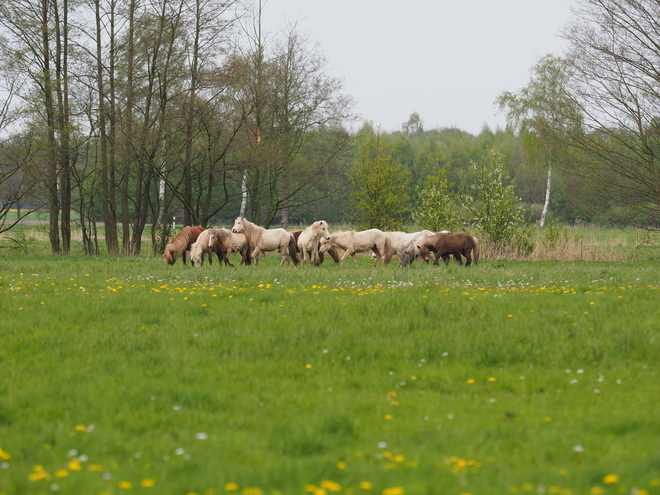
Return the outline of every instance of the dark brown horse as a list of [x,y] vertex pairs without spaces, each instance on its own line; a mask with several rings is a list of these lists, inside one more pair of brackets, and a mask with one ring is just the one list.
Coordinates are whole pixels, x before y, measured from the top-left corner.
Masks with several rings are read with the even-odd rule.
[[[337,250],[333,247],[329,248],[327,252],[333,259],[335,263],[339,263],[340,259]],[[320,251],[321,241],[319,238],[318,242],[319,250],[319,263],[315,266],[320,266],[324,260],[325,254]],[[294,236],[297,246],[298,239],[303,230],[297,230],[290,233]]]
[[454,234],[444,233],[438,233],[422,239],[418,246],[421,256],[424,261],[428,261],[431,252],[434,252],[434,264],[437,265],[439,258],[443,259],[446,265],[449,263],[450,255],[454,255],[456,260],[459,265],[463,265],[462,257],[466,258],[465,266],[469,266],[473,260],[476,265],[478,263],[480,252],[479,243],[477,239],[469,234],[465,233],[458,233]]
[[173,265],[176,261],[177,256],[181,253],[184,265],[186,264],[186,252],[190,250],[191,246],[197,239],[204,228],[200,226],[185,226],[170,242],[165,248],[163,259],[167,265]]

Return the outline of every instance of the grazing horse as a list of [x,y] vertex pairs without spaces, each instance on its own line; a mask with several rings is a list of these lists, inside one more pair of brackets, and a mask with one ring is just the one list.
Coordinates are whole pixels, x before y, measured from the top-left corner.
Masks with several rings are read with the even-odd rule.
[[425,238],[417,245],[422,257],[425,261],[429,260],[430,252],[435,252],[434,260],[434,264],[438,264],[439,259],[441,256],[447,266],[449,262],[449,255],[453,254],[458,264],[463,265],[461,255],[466,258],[465,266],[469,266],[473,259],[475,264],[479,262],[480,248],[478,240],[469,234],[465,233],[450,234],[444,233],[439,233]]
[[229,260],[229,256],[234,252],[241,252],[241,260],[240,264],[250,265],[252,261],[250,254],[250,247],[244,234],[235,234],[224,228],[214,228],[210,230],[208,244],[209,248],[216,249],[223,254],[223,260],[226,265],[230,266],[234,266]]
[[184,265],[186,264],[186,252],[190,250],[191,245],[195,242],[204,229],[200,226],[185,226],[170,242],[165,248],[163,258],[167,265],[173,265],[176,261],[177,256],[181,253]]
[[328,252],[330,248],[337,247],[345,250],[340,260],[343,261],[350,255],[357,266],[356,253],[372,250],[374,254],[375,260],[373,266],[377,265],[378,261],[382,259],[382,264],[385,265],[391,260],[392,254],[388,239],[384,232],[378,229],[371,229],[366,231],[354,232],[356,231],[336,232],[330,234],[330,239],[321,238],[320,253]]
[[[425,261],[421,257],[421,253],[417,246],[419,242],[423,239],[436,233],[428,230],[424,230],[420,232],[417,232],[414,238],[405,246],[403,250],[398,252],[400,266],[405,267],[410,266],[416,258],[420,258],[422,265]],[[446,230],[440,232],[450,234],[453,232]]]
[[232,233],[243,233],[245,236],[250,247],[253,249],[251,257],[258,265],[258,256],[261,251],[271,251],[278,250],[282,255],[282,259],[280,266],[293,260],[296,266],[299,262],[297,255],[296,243],[294,236],[284,229],[280,228],[272,229],[266,229],[251,222],[242,217],[238,217],[232,229]]
[[312,265],[320,265],[319,248],[319,241],[321,238],[330,239],[330,235],[328,231],[328,226],[327,222],[323,220],[319,220],[308,227],[299,235],[297,242],[298,251],[302,253],[302,265],[305,265],[309,257]]
[[433,232],[426,230],[414,233],[396,232],[385,232],[390,244],[392,255],[397,254],[399,255],[400,263],[403,267],[401,257],[405,249],[409,244],[419,240],[420,237],[433,234]]
[[209,238],[211,234],[211,230],[208,229],[203,231],[192,245],[190,249],[190,259],[193,266],[198,267],[202,266],[204,261],[204,254],[208,255],[209,264],[212,264],[213,255],[215,252],[220,263],[222,260],[221,256],[223,253],[209,245]]

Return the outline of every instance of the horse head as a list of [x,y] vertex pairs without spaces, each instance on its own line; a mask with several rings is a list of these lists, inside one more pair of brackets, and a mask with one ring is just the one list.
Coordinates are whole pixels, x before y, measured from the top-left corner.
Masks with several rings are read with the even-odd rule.
[[330,240],[330,234],[328,230],[328,225],[326,221],[322,220],[316,222],[317,230],[319,234],[319,236],[327,240]]
[[331,241],[330,243],[330,238],[329,236],[327,237],[321,237],[319,240],[319,253],[326,253],[332,246]]
[[244,233],[245,231],[244,217],[239,217],[235,220],[235,224],[232,228],[232,232],[235,233]]

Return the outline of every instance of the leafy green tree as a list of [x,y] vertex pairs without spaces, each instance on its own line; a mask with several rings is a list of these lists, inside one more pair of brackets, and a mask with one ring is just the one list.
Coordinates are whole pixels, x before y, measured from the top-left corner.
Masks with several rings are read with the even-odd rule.
[[441,165],[444,156],[440,153],[433,153],[429,156],[430,168],[433,167],[432,173],[428,174],[422,185],[416,188],[417,205],[412,214],[412,219],[421,227],[432,231],[455,230],[460,226],[460,204],[459,199],[454,189],[454,184],[448,180],[448,170]]
[[549,209],[552,182],[553,158],[557,153],[557,141],[551,138],[565,126],[566,115],[579,116],[574,110],[574,106],[565,95],[564,91],[569,75],[567,62],[563,59],[550,55],[546,55],[532,68],[532,77],[528,85],[517,93],[504,92],[495,100],[501,110],[506,110],[508,123],[512,126],[520,130],[530,151],[545,155],[544,160],[547,164],[547,176],[545,200],[540,222],[540,228],[544,226]]
[[359,228],[378,228],[382,230],[397,230],[403,226],[403,219],[408,207],[408,197],[406,189],[410,179],[410,172],[402,167],[400,163],[394,158],[392,149],[381,134],[369,135],[366,141],[359,147],[357,161],[352,170],[348,171],[348,178],[352,187],[351,198],[355,207],[354,218]]
[[515,193],[515,184],[504,174],[505,158],[501,153],[490,149],[479,163],[473,161],[472,166],[477,178],[476,183],[471,187],[472,193],[464,196],[465,205],[471,213],[476,223],[476,227],[480,236],[494,245],[498,249],[502,249],[514,241],[520,241],[521,229],[525,224],[524,212],[519,199]]

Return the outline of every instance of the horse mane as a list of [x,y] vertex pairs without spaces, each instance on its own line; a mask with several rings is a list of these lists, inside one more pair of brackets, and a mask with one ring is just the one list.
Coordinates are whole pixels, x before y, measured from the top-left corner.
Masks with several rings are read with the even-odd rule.
[[205,230],[199,226],[192,227],[190,226],[185,226],[166,246],[164,251],[163,258],[167,265],[173,265],[176,261],[176,259],[179,254],[183,255],[185,265],[185,252],[191,244],[195,242],[200,234]]

